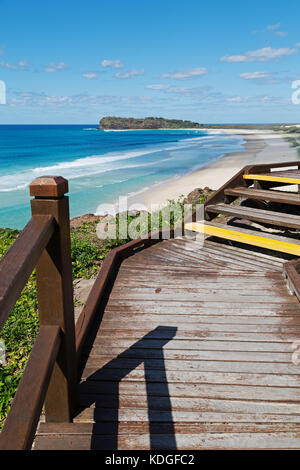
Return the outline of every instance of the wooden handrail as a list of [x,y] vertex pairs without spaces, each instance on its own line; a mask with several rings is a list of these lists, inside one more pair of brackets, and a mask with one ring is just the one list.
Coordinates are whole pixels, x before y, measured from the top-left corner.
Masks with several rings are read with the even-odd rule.
[[54,232],[56,223],[53,217],[49,215],[43,216],[36,216],[31,219],[24,229],[22,233],[3,257],[0,264],[0,332],[7,319],[16,301],[19,297],[31,273],[35,267],[40,256]]
[[120,263],[138,248],[156,243],[164,239],[168,235],[174,237],[174,229],[149,233],[143,238],[129,242],[111,251],[105,260],[77,324],[76,331],[77,354],[76,356],[70,236],[70,228],[68,198],[64,195],[68,190],[68,182],[60,177],[42,177],[36,179],[30,186],[30,194],[36,198],[31,201],[32,218],[0,263],[0,272],[2,276],[0,284],[0,294],[1,320],[3,325],[35,265],[36,267],[37,287],[40,329],[34,345],[0,437],[0,449],[31,449],[42,406],[45,400],[45,421],[64,422],[72,421],[73,411],[76,404],[77,378],[77,361],[92,322],[99,308],[116,276]]
[[[247,187],[252,184],[251,182],[243,179],[243,174],[248,174],[256,172],[258,173],[262,173],[266,171],[270,171],[271,168],[278,168],[283,167],[296,166],[300,168],[300,161],[292,161],[290,162],[285,162],[265,164],[249,165],[245,166],[239,171],[229,180],[222,186],[216,191],[205,201],[204,206],[205,207],[211,204],[216,204],[220,202],[224,202],[226,198],[224,191],[228,189],[238,185]],[[205,216],[206,220],[210,220],[218,215],[217,214],[205,212]],[[194,210],[189,219],[188,222],[195,222],[196,213]],[[269,183],[269,187],[278,185],[278,183]],[[234,196],[229,196],[231,201],[237,198]]]
[[1,434],[0,443],[0,450],[30,450],[32,446],[33,441],[52,372],[61,342],[61,332],[59,327],[55,326],[42,326],[40,329],[31,352],[30,356],[12,404],[11,409],[6,420]]
[[76,404],[77,378],[72,274],[69,212],[68,197],[64,196],[68,189],[68,181],[61,177],[42,177],[34,180],[30,187],[30,195],[36,197],[31,201],[32,218],[15,242],[2,259],[0,263],[0,325],[3,326],[32,271],[36,267],[37,288],[40,329],[34,345],[0,437],[0,449],[30,449],[38,422],[42,406],[45,400],[45,421],[72,421],[73,411]]
[[245,171],[246,175],[254,171],[255,169],[255,172],[261,172],[268,171],[273,168],[283,168],[293,166],[297,166],[299,170],[300,165],[300,161],[292,161],[290,162],[282,162],[276,163],[264,164],[248,165]]
[[36,267],[37,289],[40,325],[55,325],[61,328],[63,334],[61,347],[53,371],[45,401],[45,413],[47,421],[58,422],[71,422],[77,402],[77,379],[75,341],[75,329],[72,272],[70,230],[69,207],[69,200],[65,194],[68,190],[68,183],[63,177],[39,177],[30,186],[30,194],[35,197],[31,202],[32,217],[49,215],[53,217],[57,224],[57,229],[42,254]]

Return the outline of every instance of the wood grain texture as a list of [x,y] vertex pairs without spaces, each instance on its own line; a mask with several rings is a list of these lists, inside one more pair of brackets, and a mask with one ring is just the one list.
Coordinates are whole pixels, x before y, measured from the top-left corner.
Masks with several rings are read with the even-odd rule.
[[293,343],[300,338],[300,309],[298,300],[288,291],[282,271],[285,260],[265,254],[252,254],[246,249],[225,246],[209,241],[202,243],[185,239],[164,241],[122,261],[104,310],[93,326],[93,336],[83,349],[80,361],[81,379],[79,386],[80,403],[72,424],[41,424],[35,443],[35,449],[149,449],[252,448],[299,448],[300,424],[300,367],[292,362]]
[[232,206],[224,204],[217,204],[213,205],[207,206],[206,210],[210,212],[243,218],[250,220],[256,221],[262,223],[267,223],[276,226],[280,226],[293,228],[300,229],[300,219],[298,215],[287,214],[278,212],[251,208],[242,206]]
[[50,215],[37,215],[31,219],[15,242],[2,258],[0,266],[0,332],[7,319],[15,303],[19,297],[29,277],[36,265],[41,254],[51,237],[55,229],[56,224],[54,218]]
[[300,201],[299,194],[281,191],[277,191],[273,190],[271,191],[267,190],[263,190],[251,188],[247,188],[242,186],[237,186],[239,187],[225,189],[224,191],[225,195],[229,196],[238,197],[243,197],[256,200],[262,200],[283,203],[296,205],[300,205]]
[[[30,450],[32,445],[46,393],[61,341],[61,332],[58,326],[41,326],[17,391],[13,401],[12,406],[0,435],[0,450]],[[23,402],[26,398],[26,404]]]
[[[69,210],[69,201],[67,195],[59,198],[50,198],[47,188],[43,196],[43,185],[39,191],[41,197],[31,200],[32,217],[49,215],[56,220],[56,230],[39,259],[36,269],[37,290],[40,325],[56,325],[63,331],[62,343],[53,371],[45,401],[45,407],[47,420],[56,422],[71,421],[77,401],[77,373],[76,368],[75,333],[73,291]],[[53,191],[62,191],[67,190],[65,180],[60,179],[56,182],[59,187],[55,190],[55,180],[51,185]],[[46,189],[48,184],[46,180]]]

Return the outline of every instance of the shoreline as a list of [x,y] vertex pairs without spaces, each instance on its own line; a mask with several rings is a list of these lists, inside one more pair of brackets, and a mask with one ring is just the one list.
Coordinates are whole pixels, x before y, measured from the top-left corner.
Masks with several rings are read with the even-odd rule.
[[[159,183],[150,189],[141,190],[137,195],[128,196],[128,206],[130,209],[141,208],[150,212],[152,204],[154,210],[165,205],[169,199],[173,199],[177,200],[181,195],[187,196],[193,189],[208,187],[215,191],[221,186],[244,166],[250,164],[269,163],[298,160],[298,156],[297,151],[284,140],[281,135],[271,131],[251,130],[244,130],[234,129],[218,129],[219,133],[233,134],[242,136],[244,140],[243,146],[244,150],[225,154],[221,156],[216,160],[195,171]],[[215,133],[210,128],[206,130]]]
[[[272,163],[279,162],[287,162],[300,160],[298,154],[297,149],[284,139],[284,135],[277,133],[273,131],[261,130],[229,128],[220,128],[216,131],[212,129],[205,128],[204,131],[213,134],[219,134],[238,135],[243,138],[243,150],[222,154],[214,160],[195,170],[186,169],[186,173],[158,182],[150,187],[146,187],[135,193],[127,194],[127,206],[128,210],[144,210],[150,212],[156,211],[167,204],[169,200],[177,200],[182,196],[187,197],[187,195],[196,189],[210,188],[212,190],[216,190],[226,182],[244,166],[250,164]],[[100,217],[106,214],[94,212],[80,212],[81,213],[73,216],[71,220],[75,220],[89,216],[92,217]],[[119,202],[115,200],[110,203],[116,210],[110,214],[114,215],[119,212],[117,202]],[[14,230],[6,226],[5,229]],[[291,191],[295,188],[291,186]]]

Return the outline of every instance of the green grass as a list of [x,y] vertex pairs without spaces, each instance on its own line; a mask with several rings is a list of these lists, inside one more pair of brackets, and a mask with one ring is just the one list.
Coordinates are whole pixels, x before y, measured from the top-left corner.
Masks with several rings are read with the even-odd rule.
[[[4,340],[7,354],[7,365],[0,367],[0,425],[5,417],[10,406],[11,401],[17,387],[20,379],[38,329],[37,299],[35,279],[35,275],[32,274],[29,281],[24,289],[4,327],[1,332],[1,339]],[[0,230],[0,256],[1,258],[14,241],[18,234],[17,231]]]
[[[39,321],[37,311],[37,295],[35,277],[35,273],[33,273],[25,287],[1,333],[0,338],[4,341],[6,349],[6,365],[0,366],[0,429],[8,412],[14,395],[26,364],[39,327]],[[81,227],[71,230],[72,262],[73,279],[88,278],[96,274],[108,252],[112,249],[127,242],[130,238],[122,239],[118,236],[115,240],[107,238],[103,240],[98,239],[96,232],[96,223],[85,223]],[[179,221],[180,212],[171,213],[171,217],[167,216],[171,207],[178,203],[181,211],[183,211],[183,198],[177,201],[170,200],[168,206],[162,210],[152,230],[171,227]],[[15,230],[0,229],[0,259],[18,237],[19,232]],[[151,220],[149,215],[138,227],[141,234],[146,234],[151,228]],[[127,215],[127,226],[139,216]],[[118,215],[115,219],[118,235],[119,221]],[[203,203],[207,196],[203,196],[196,203]]]

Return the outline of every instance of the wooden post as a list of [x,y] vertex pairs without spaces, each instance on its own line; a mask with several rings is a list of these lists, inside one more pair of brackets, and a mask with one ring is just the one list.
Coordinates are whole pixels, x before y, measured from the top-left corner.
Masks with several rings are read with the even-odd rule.
[[52,375],[45,402],[46,422],[71,422],[76,404],[77,388],[77,376],[75,340],[74,310],[70,237],[69,204],[68,197],[64,194],[68,192],[68,181],[61,177],[46,176],[35,179],[30,186],[30,195],[36,197],[31,202],[32,216],[45,215],[51,215],[55,218],[57,225],[55,232],[41,256],[36,269],[40,325],[56,325],[60,327],[63,333],[62,343]]

